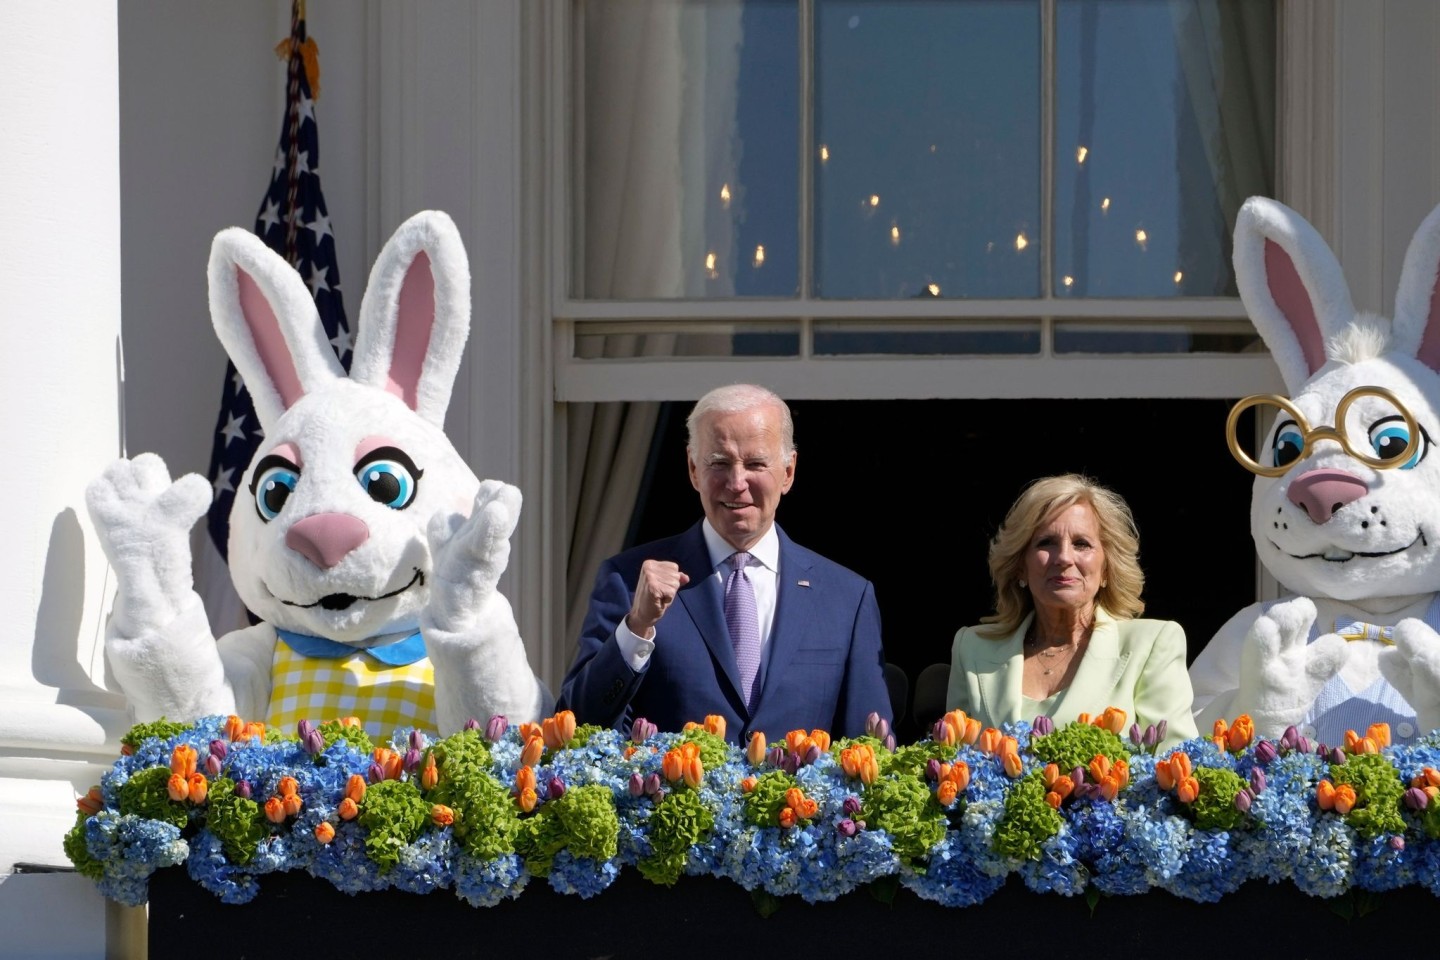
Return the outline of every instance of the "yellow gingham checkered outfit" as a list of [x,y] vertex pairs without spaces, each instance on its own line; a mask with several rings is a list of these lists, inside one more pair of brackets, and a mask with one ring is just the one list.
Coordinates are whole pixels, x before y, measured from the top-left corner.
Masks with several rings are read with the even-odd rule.
[[277,638],[271,669],[272,692],[266,723],[272,729],[292,731],[303,718],[319,723],[348,716],[359,717],[370,737],[389,737],[397,727],[413,727],[431,731],[437,730],[433,667],[427,656],[407,665],[392,666],[380,662],[361,650],[341,658],[308,657],[291,649],[283,639]]

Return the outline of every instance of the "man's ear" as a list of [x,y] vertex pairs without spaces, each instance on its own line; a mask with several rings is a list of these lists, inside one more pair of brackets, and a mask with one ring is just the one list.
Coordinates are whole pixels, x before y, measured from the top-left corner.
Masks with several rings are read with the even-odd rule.
[[794,482],[798,450],[791,450],[788,461],[785,466],[785,479],[782,486],[781,494],[788,493]]
[[696,465],[691,455],[691,452],[687,444],[685,453],[688,475],[693,488],[698,492],[701,491]]

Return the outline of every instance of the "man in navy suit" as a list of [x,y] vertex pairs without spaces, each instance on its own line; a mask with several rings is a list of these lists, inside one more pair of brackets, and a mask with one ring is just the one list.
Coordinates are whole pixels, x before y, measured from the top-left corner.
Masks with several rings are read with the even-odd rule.
[[[663,730],[680,730],[685,722],[717,713],[726,719],[727,738],[744,744],[755,730],[775,741],[790,730],[822,728],[839,737],[863,734],[869,712],[892,720],[884,673],[879,614],[871,584],[853,572],[791,541],[774,522],[775,509],[794,481],[796,459],[790,410],[778,396],[756,385],[738,385],[716,389],[700,399],[687,420],[689,477],[701,500],[705,519],[680,535],[636,547],[604,562],[597,576],[576,657],[564,681],[558,706],[575,711],[578,721],[621,726],[642,716]],[[738,644],[727,624],[727,593],[741,565],[754,608]]]

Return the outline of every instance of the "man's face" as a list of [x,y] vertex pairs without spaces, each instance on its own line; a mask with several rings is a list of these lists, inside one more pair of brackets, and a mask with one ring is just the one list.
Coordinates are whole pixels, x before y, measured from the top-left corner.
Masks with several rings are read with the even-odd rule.
[[782,451],[779,410],[770,404],[735,413],[716,413],[705,416],[697,426],[694,449],[688,449],[688,467],[691,484],[700,494],[705,515],[719,534],[738,551],[750,548],[770,529],[780,498],[793,484],[796,456],[793,451],[787,464]]

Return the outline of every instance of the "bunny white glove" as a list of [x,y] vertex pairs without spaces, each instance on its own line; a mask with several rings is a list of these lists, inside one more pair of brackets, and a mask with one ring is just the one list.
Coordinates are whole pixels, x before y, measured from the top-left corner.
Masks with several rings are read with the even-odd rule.
[[1404,619],[1396,626],[1393,633],[1395,646],[1379,653],[1379,667],[1385,678],[1415,710],[1419,732],[1427,733],[1440,727],[1440,636],[1424,622],[1414,619]]
[[1308,643],[1309,632],[1316,619],[1316,609],[1310,598],[1298,597],[1274,605],[1255,620],[1247,634],[1242,648],[1239,691],[1233,701],[1237,709],[1249,712],[1259,736],[1278,738],[1288,726],[1300,723],[1322,689],[1344,664],[1348,652],[1345,639],[1332,633]]

